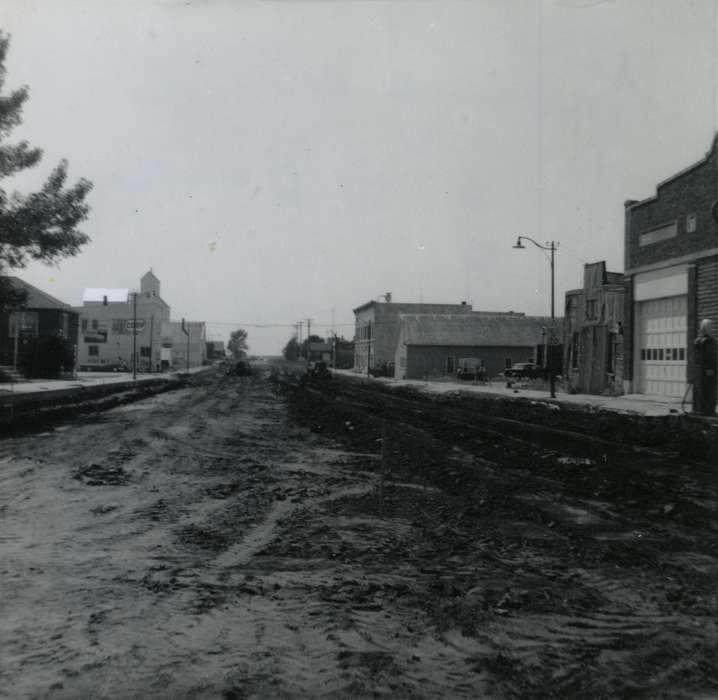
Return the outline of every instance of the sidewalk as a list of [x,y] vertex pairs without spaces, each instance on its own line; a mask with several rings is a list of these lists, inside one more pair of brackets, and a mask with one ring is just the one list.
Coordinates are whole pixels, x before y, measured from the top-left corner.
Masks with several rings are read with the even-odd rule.
[[682,399],[638,394],[611,396],[563,393],[558,391],[555,399],[551,398],[548,390],[526,388],[516,383],[512,388],[508,388],[505,381],[494,381],[487,384],[475,384],[468,382],[407,380],[382,377],[376,378],[369,378],[352,370],[332,370],[340,375],[384,383],[391,386],[405,386],[428,392],[442,394],[457,392],[477,393],[505,398],[516,398],[557,405],[572,405],[594,411],[604,410],[619,413],[648,416],[665,416],[691,412],[690,399],[682,408]]
[[[121,385],[122,389],[142,383],[163,380],[171,380],[188,373],[172,371],[174,372],[141,373],[134,381],[131,372],[104,373],[94,372],[85,372],[77,373],[76,379],[60,380],[46,380],[42,379],[13,383],[0,383],[0,398],[6,398],[13,395],[21,395],[25,398],[29,395],[39,395],[56,396],[62,393],[94,387],[117,385]],[[190,367],[189,374],[195,374],[210,369],[211,366]]]

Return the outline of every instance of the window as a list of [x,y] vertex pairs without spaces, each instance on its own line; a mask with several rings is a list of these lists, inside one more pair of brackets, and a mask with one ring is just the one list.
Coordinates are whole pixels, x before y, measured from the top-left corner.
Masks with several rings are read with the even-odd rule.
[[586,320],[593,320],[597,319],[597,299],[590,299],[586,301]]
[[88,320],[86,319],[82,319],[81,322],[81,329],[82,331],[86,331],[88,326]]
[[509,357],[506,357],[505,360],[505,368],[511,368],[513,364],[512,361],[513,360]]
[[88,348],[88,355],[92,357],[96,357],[99,356],[99,347],[96,345],[89,345]]
[[447,374],[452,375],[453,375],[454,371],[454,358],[450,356],[448,356],[446,362]]
[[93,330],[97,330],[98,328],[98,322],[95,318],[91,323],[91,326]]
[[140,349],[140,357],[150,358],[150,347],[148,346],[141,346]]
[[697,219],[696,214],[692,213],[687,215],[686,220],[686,233],[695,233],[697,229]]

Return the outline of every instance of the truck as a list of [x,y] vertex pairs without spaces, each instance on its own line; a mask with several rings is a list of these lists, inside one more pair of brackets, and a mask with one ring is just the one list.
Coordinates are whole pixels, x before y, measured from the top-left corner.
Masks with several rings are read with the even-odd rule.
[[486,377],[486,372],[482,361],[478,358],[459,358],[457,364],[457,378],[463,380],[469,379],[485,381]]

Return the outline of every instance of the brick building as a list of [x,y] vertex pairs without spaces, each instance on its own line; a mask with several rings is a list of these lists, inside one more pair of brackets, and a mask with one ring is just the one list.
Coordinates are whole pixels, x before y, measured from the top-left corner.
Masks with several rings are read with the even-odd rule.
[[584,265],[584,286],[580,289],[567,291],[565,297],[564,338],[564,376],[569,388],[582,393],[601,394],[623,394],[624,354],[624,312],[625,290],[622,273],[608,272],[604,261]]
[[367,372],[367,365],[372,368],[378,368],[394,362],[399,334],[399,314],[470,314],[473,308],[465,302],[458,304],[440,304],[402,303],[370,301],[354,309],[355,319],[354,369],[363,372]]
[[641,201],[628,201],[625,205],[625,270],[626,288],[624,341],[626,361],[623,383],[627,392],[683,397],[692,379],[695,366],[693,343],[701,319],[709,318],[718,324],[718,224],[715,219],[718,197],[718,134],[710,150],[703,159],[658,184],[655,195]]

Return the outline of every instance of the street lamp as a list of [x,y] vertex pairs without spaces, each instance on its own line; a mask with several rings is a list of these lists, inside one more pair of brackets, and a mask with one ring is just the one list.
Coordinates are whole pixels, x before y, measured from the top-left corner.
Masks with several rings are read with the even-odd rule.
[[[518,249],[523,249],[526,247],[522,244],[522,240],[527,240],[543,251],[550,251],[551,287],[551,319],[554,320],[555,316],[555,252],[559,243],[552,241],[548,242],[543,246],[533,239],[527,236],[518,236],[517,241],[513,248]],[[550,332],[549,339],[548,365],[550,378],[550,388],[551,398],[555,398],[555,375],[553,371],[553,354],[550,350],[554,344],[555,336],[555,329],[552,327]]]

